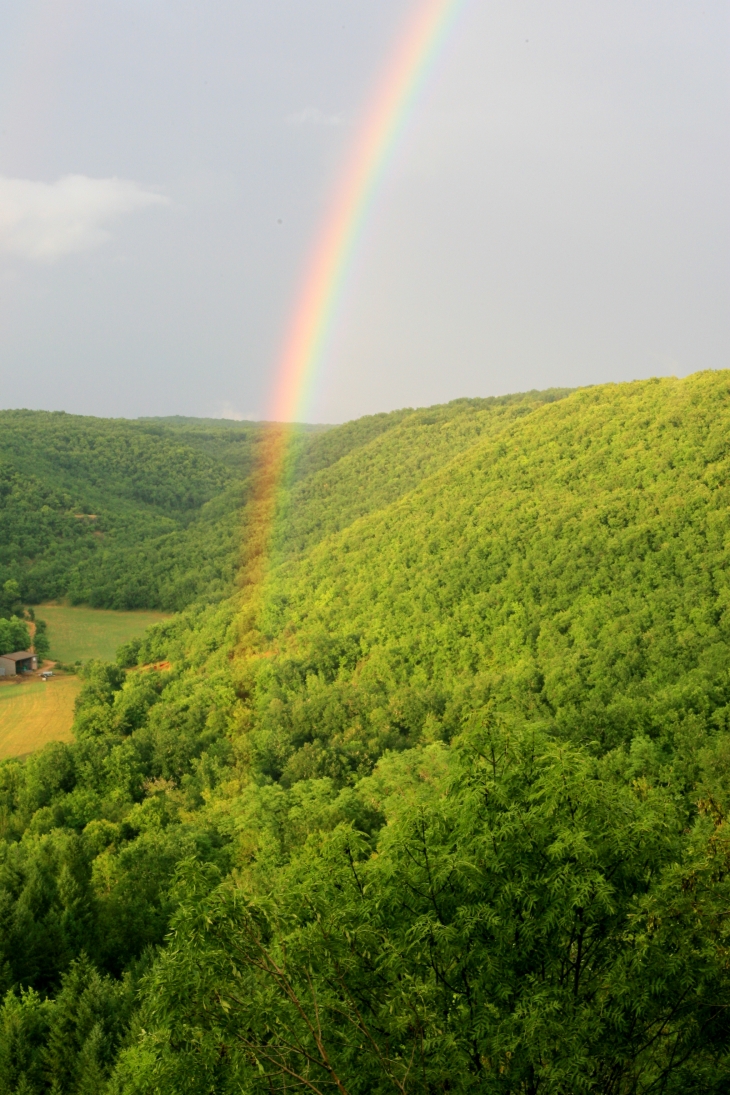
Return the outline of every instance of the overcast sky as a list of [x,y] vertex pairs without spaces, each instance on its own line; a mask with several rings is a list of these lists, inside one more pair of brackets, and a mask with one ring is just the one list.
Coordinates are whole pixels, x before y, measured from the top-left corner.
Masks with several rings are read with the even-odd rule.
[[[264,417],[278,355],[306,263],[361,117],[404,22],[419,0],[0,0],[0,404],[118,416],[171,414]],[[444,49],[392,163],[364,239],[310,411],[311,420],[336,422],[381,410],[557,385],[569,386],[728,367],[730,7],[719,0],[469,0]]]

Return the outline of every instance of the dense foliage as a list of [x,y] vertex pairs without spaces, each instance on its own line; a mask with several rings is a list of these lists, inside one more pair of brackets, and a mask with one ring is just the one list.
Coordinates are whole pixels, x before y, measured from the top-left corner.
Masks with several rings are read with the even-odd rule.
[[30,646],[30,633],[25,621],[13,615],[8,619],[0,618],[0,655],[23,650],[28,650]]
[[[20,590],[17,582],[12,579],[7,579],[0,589],[0,655],[17,651],[29,649],[31,640],[29,630],[24,618],[25,614],[20,595]],[[45,624],[41,627],[40,640],[41,649],[45,649],[46,637]]]
[[17,580],[25,603],[62,597],[99,607],[180,609],[192,601],[217,599],[232,592],[239,553],[241,507],[245,499],[248,480],[265,427],[253,423],[101,420],[58,413],[0,411],[0,581]]
[[466,402],[347,425],[294,443],[265,588],[190,607],[120,653],[119,666],[87,666],[73,742],[0,767],[0,975],[6,995],[0,1016],[0,1094],[107,1091],[119,1095],[293,1091],[360,1093],[490,1092],[513,1095],[718,1093],[730,1087],[730,505],[730,373],[580,390],[566,397]]
[[[0,584],[15,581],[25,604],[67,596],[72,602],[110,608],[158,608],[180,610],[191,603],[216,601],[234,591],[242,537],[242,513],[250,494],[251,477],[269,434],[280,427],[257,423],[180,419],[106,420],[43,412],[0,411]],[[388,450],[376,449],[378,489],[369,491],[370,508],[401,495],[485,428],[494,428],[506,410],[525,414],[543,401],[561,396],[560,391],[491,400],[459,401],[425,415],[406,410],[367,417],[334,430],[297,427],[290,434],[284,503],[303,526],[284,520],[282,549],[288,552],[301,542],[310,543],[365,510],[352,496],[357,482],[348,480],[346,457],[404,423],[416,441],[412,461],[393,476]],[[426,432],[436,451],[424,446],[423,424],[459,424],[443,439],[434,428]],[[325,473],[336,464],[333,497]],[[402,449],[403,438],[399,435],[394,448]]]

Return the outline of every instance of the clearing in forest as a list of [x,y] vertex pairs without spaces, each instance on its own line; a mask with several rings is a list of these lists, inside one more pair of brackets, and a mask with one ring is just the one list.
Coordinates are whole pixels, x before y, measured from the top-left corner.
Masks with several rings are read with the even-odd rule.
[[74,716],[74,702],[82,683],[76,676],[64,677],[59,676],[46,682],[36,679],[19,683],[8,683],[0,686],[0,759],[28,754],[53,741],[72,741],[71,728]]
[[85,606],[73,607],[47,604],[36,606],[36,615],[47,622],[50,645],[50,657],[65,663],[72,663],[78,660],[85,662],[93,657],[113,662],[118,647],[134,638],[141,636],[147,627],[169,617],[169,613],[145,610],[123,611],[90,608]]

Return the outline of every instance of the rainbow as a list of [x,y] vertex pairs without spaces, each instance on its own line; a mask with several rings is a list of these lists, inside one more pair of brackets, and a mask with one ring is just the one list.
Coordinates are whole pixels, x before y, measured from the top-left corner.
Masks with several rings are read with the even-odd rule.
[[247,514],[242,577],[243,586],[260,591],[267,567],[278,494],[282,483],[291,431],[288,424],[301,420],[321,366],[350,269],[390,163],[426,81],[458,15],[467,0],[420,0],[407,24],[374,95],[309,262],[278,365],[268,420],[276,425],[265,439],[253,480],[253,490]]
[[465,0],[424,0],[408,22],[367,112],[352,154],[311,257],[278,367],[269,419],[279,422],[297,421],[304,417],[307,400],[316,380],[334,323],[348,274],[394,153],[411,117],[414,107]]

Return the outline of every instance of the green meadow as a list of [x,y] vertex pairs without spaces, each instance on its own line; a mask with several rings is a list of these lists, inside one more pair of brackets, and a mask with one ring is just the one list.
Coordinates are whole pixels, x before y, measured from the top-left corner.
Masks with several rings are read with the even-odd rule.
[[0,685],[0,760],[28,755],[51,742],[67,742],[72,740],[71,729],[74,717],[74,703],[82,684],[75,675],[67,676],[56,676],[47,682],[37,679]]
[[84,662],[94,658],[112,662],[120,645],[142,635],[146,628],[167,618],[169,614],[156,611],[123,611],[54,605],[43,605],[37,607],[36,616],[47,621],[50,643],[50,657],[65,663],[72,663],[78,660]]

